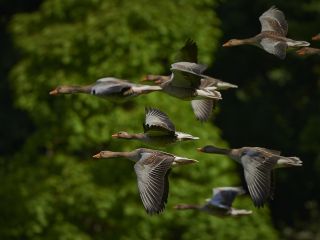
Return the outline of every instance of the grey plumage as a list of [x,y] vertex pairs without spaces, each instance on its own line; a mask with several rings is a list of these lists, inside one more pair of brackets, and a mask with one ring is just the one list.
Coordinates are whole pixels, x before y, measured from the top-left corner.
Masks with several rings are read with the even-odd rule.
[[272,174],[272,170],[277,167],[302,166],[302,162],[299,158],[295,157],[287,157],[281,156],[279,151],[256,147],[244,147],[236,149],[230,149],[218,148],[214,146],[209,145],[197,150],[208,153],[212,153],[223,154],[227,155],[239,163],[243,166],[245,179],[248,187],[249,192],[255,206],[258,207],[262,207],[268,199],[273,198],[274,184],[274,180]]
[[257,46],[263,49],[269,53],[275,55],[280,58],[284,59],[286,55],[286,49],[289,47],[302,47],[309,46],[310,43],[303,41],[297,41],[286,37],[288,30],[288,25],[283,12],[278,9],[274,5],[259,17],[261,25],[261,31],[262,32],[251,38],[243,39],[232,39],[222,45],[225,47],[228,47],[247,44]]
[[201,211],[206,212],[211,215],[214,215],[219,217],[232,216],[232,217],[245,215],[249,215],[253,212],[249,210],[231,208],[234,200],[237,196],[245,193],[244,189],[240,187],[220,187],[218,188],[213,188],[213,194],[211,198],[207,200],[206,204],[202,206],[191,204],[179,204],[175,206],[175,209],[183,210],[188,209],[195,209]]
[[167,201],[169,189],[169,184],[168,177],[170,169],[173,166],[195,163],[197,160],[180,157],[165,152],[144,148],[140,148],[129,152],[120,152],[102,151],[92,157],[97,158],[108,158],[123,157],[131,160],[135,162],[134,168],[137,178],[138,187],[140,196],[145,209],[148,214],[156,214],[160,213],[165,209],[165,205]]

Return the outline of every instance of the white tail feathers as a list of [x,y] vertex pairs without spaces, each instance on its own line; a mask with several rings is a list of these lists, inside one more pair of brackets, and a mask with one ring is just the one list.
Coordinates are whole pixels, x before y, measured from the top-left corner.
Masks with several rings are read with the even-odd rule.
[[278,165],[286,167],[291,166],[302,166],[303,162],[297,157],[282,157],[278,159],[277,164]]
[[219,90],[225,90],[231,88],[238,88],[238,86],[233,84],[221,81],[220,80],[217,84],[218,91]]
[[183,165],[188,164],[195,163],[199,162],[197,160],[191,159],[180,157],[175,157],[174,161],[172,165],[172,166]]
[[199,139],[199,137],[195,137],[189,134],[184,133],[180,132],[176,132],[177,138],[179,141],[191,140],[195,140]]
[[288,41],[287,43],[289,47],[306,47],[310,45],[310,43],[305,41]]
[[197,89],[196,92],[197,92],[197,96],[198,96],[203,99],[204,98],[209,99],[207,98],[214,99],[222,99],[220,92],[214,90],[212,91],[204,89]]
[[233,216],[249,215],[253,213],[252,212],[251,210],[239,209],[231,209],[231,213],[229,213]]

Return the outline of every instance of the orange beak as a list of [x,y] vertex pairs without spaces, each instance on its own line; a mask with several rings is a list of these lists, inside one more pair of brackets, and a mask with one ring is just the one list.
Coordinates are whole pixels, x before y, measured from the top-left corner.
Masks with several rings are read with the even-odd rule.
[[297,52],[296,50],[296,53],[301,56],[305,55],[305,52],[303,48],[301,50],[300,48]]
[[55,89],[51,91],[48,93],[51,95],[58,95],[59,93],[57,89]]
[[144,75],[141,80],[142,81],[149,81],[148,75]]
[[312,38],[313,41],[317,41],[320,40],[320,34],[317,35],[313,37]]
[[202,148],[197,148],[197,151],[202,152],[203,152]]
[[224,43],[222,46],[225,47],[229,47],[230,46],[229,42]]
[[117,134],[112,134],[112,138],[118,138],[118,134],[116,133]]
[[96,158],[98,159],[101,158],[101,154],[99,153],[97,154],[91,157]]

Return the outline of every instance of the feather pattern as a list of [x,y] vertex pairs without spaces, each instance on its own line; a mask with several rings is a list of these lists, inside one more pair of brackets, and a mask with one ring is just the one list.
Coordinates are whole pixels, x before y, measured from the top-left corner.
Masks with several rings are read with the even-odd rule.
[[210,99],[205,99],[201,100],[192,100],[191,103],[193,111],[197,119],[201,121],[205,121],[208,120],[212,111],[214,104],[215,101]]
[[175,135],[175,127],[171,120],[169,119],[168,115],[161,111],[157,109],[151,108],[146,108],[145,111],[146,112],[145,117],[145,121],[143,125],[144,129],[144,132],[149,134],[152,135]]
[[260,44],[264,50],[271,54],[278,56],[281,59],[285,59],[286,55],[286,50],[288,45],[284,42],[275,40],[276,39],[270,38],[263,38],[260,42]]
[[142,153],[142,158],[135,164],[134,168],[137,176],[139,193],[142,201],[147,213],[152,214],[159,213],[163,211],[165,207],[167,200],[169,188],[168,177],[168,172],[174,160],[173,156],[168,155],[157,152],[152,154],[148,153]]
[[241,157],[241,162],[244,169],[244,173],[249,192],[251,196],[256,207],[262,207],[267,199],[269,199],[271,195],[271,172],[274,167],[277,163],[278,157],[272,156],[269,157],[257,151],[249,151]]
[[278,10],[275,6],[272,6],[271,8],[262,14],[259,18],[261,25],[261,32],[267,31],[271,31],[275,32],[284,37],[287,35],[288,29],[288,24],[282,11]]

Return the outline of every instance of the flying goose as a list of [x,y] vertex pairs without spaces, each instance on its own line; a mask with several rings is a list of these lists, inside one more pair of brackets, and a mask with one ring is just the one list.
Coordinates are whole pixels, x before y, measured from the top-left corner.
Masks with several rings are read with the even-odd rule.
[[198,63],[197,52],[197,46],[195,42],[191,40],[188,40],[183,48],[180,50],[175,59],[176,62],[171,65],[171,76],[151,75],[147,75],[144,80],[153,81],[161,87],[165,93],[180,99],[190,101],[194,112],[197,119],[201,121],[205,121],[209,118],[216,101],[221,99],[221,94],[216,90],[231,88],[235,88],[238,86],[204,75],[203,71],[207,69],[207,66]]
[[172,143],[179,141],[183,141],[199,139],[200,138],[185,133],[176,131],[174,125],[167,115],[159,110],[154,108],[145,108],[145,120],[143,125],[144,133],[130,134],[123,131],[116,133],[112,135],[113,138],[132,139],[136,139],[154,145],[164,145]]
[[272,150],[264,148],[256,147],[244,147],[237,149],[228,149],[220,148],[210,145],[208,145],[202,148],[197,149],[202,152],[209,153],[223,154],[228,156],[243,166],[245,179],[248,187],[248,189],[254,204],[257,207],[262,207],[269,198],[273,199],[273,188],[272,169],[277,167],[281,167],[302,166],[302,161],[297,157],[287,157],[281,156],[279,151]]
[[295,52],[299,55],[301,56],[312,55],[316,55],[314,54],[320,55],[320,49],[316,48],[306,47],[304,47]]
[[150,86],[146,85],[136,84],[123,80],[111,77],[103,78],[97,80],[94,84],[90,85],[82,86],[60,86],[50,92],[50,95],[66,94],[77,93],[83,93],[95,95],[101,97],[115,99],[122,99],[128,96],[135,96],[155,91],[159,91],[162,89],[157,86]]
[[221,187],[217,188],[213,188],[213,194],[211,199],[207,199],[207,203],[203,205],[185,204],[179,204],[174,207],[175,209],[182,210],[189,209],[193,209],[201,211],[206,212],[211,215],[214,215],[219,217],[232,216],[232,217],[248,215],[252,214],[252,211],[248,210],[232,208],[232,204],[234,200],[237,196],[245,193],[244,189],[240,187]]
[[167,202],[169,187],[168,175],[172,166],[176,166],[194,163],[198,161],[196,160],[176,156],[172,154],[160,151],[144,148],[140,148],[129,152],[122,152],[102,151],[92,157],[97,158],[116,158],[121,157],[129,159],[135,162],[134,169],[137,176],[138,187],[141,199],[147,213],[150,214],[157,214],[165,210],[165,205]]
[[274,5],[271,8],[262,14],[259,18],[261,25],[261,33],[251,38],[243,39],[232,39],[227,42],[223,44],[223,47],[229,47],[248,44],[249,45],[253,45],[259,47],[263,49],[269,53],[275,55],[281,59],[284,59],[286,56],[286,49],[289,47],[305,47],[310,45],[310,43],[303,41],[298,41],[287,38],[286,37],[288,30],[288,25],[284,15],[282,11],[278,10]]

